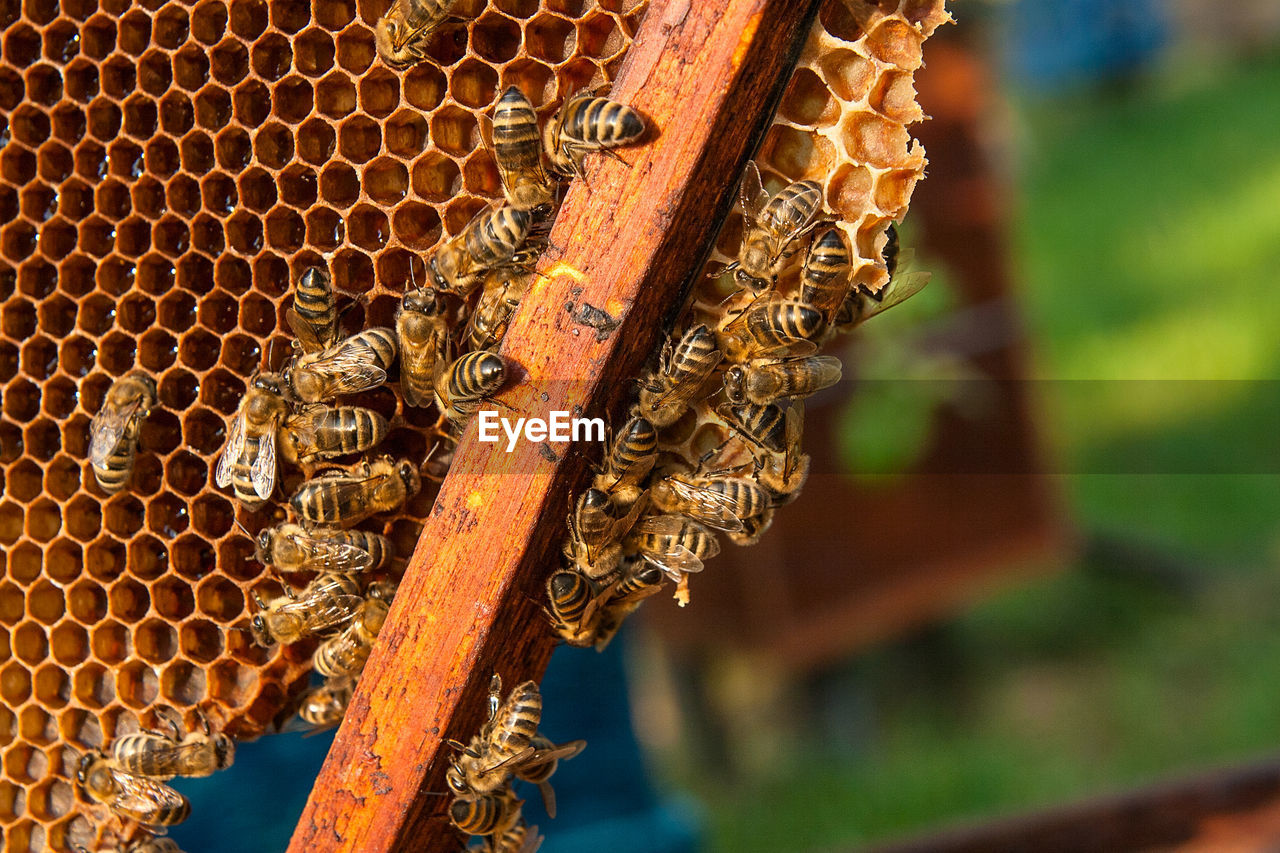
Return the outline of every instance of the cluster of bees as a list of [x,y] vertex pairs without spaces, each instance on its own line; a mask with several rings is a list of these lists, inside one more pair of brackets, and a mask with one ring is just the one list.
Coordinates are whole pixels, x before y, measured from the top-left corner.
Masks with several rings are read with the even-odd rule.
[[[255,373],[233,419],[213,477],[251,513],[264,508],[280,488],[281,458],[308,477],[284,503],[291,518],[258,533],[255,557],[279,577],[312,576],[300,590],[282,580],[282,594],[267,598],[252,590],[251,635],[264,646],[320,638],[312,663],[323,682],[306,690],[297,703],[298,728],[323,729],[339,723],[394,597],[395,583],[383,571],[395,555],[387,537],[355,527],[372,515],[397,511],[422,488],[422,462],[382,455],[342,466],[331,460],[375,449],[392,425],[374,409],[337,404],[337,399],[386,385],[399,359],[399,390],[405,406],[438,407],[435,450],[455,443],[470,416],[505,382],[506,368],[496,351],[525,292],[562,193],[558,181],[581,175],[585,155],[634,143],[645,133],[645,122],[634,109],[589,92],[570,96],[540,131],[535,107],[515,85],[503,92],[483,136],[500,172],[506,205],[485,208],[425,261],[427,283],[407,290],[392,328],[369,328],[343,338],[339,330],[340,312],[329,275],[321,268],[306,269],[295,284],[293,304],[286,312],[296,351],[281,370]],[[484,849],[505,853],[537,849],[537,833],[524,826],[510,782],[513,775],[542,785],[549,811],[554,803],[546,782],[558,760],[578,753],[583,742],[557,747],[536,734],[542,704],[535,683],[517,687],[504,703],[494,694],[491,720],[463,751],[450,772],[451,818],[462,831],[486,837]],[[188,800],[164,782],[176,775],[203,775],[230,764],[234,752],[227,737],[204,730],[183,734],[171,719],[172,735],[149,732],[117,738],[110,753],[86,753],[77,775],[82,792],[120,817],[154,828],[177,824],[189,815]],[[143,421],[158,402],[155,379],[135,369],[113,383],[92,423],[89,456],[99,487],[110,494],[127,487]],[[397,0],[376,27],[378,51],[389,66],[403,68],[425,59],[425,40],[448,16],[454,0]],[[147,837],[130,847],[130,853],[169,853],[178,847],[164,838]],[[431,460],[437,472],[447,465],[451,450]]]
[[[737,260],[713,273],[729,283],[730,293],[717,305],[692,304],[673,337],[665,343],[656,366],[641,379],[637,400],[597,469],[592,486],[578,496],[569,515],[561,566],[547,581],[548,611],[556,634],[569,645],[603,648],[638,604],[672,581],[681,606],[689,601],[688,579],[719,551],[718,533],[743,546],[756,543],[771,523],[775,509],[795,499],[808,476],[809,458],[801,449],[804,398],[839,382],[843,371],[839,358],[815,354],[823,342],[912,295],[927,281],[927,275],[895,276],[898,258],[897,233],[889,225],[882,254],[892,282],[876,295],[853,285],[849,249],[842,229],[824,217],[821,186],[808,180],[791,183],[772,196],[763,189],[757,166],[749,162],[739,189],[745,224]],[[718,440],[704,449],[706,426]]]
[[517,799],[511,787],[512,778],[538,784],[548,816],[555,817],[555,797],[549,781],[560,760],[570,758],[581,752],[586,744],[582,739],[558,745],[538,732],[543,704],[537,684],[531,680],[521,683],[502,700],[501,679],[495,674],[491,681],[489,697],[489,719],[467,745],[452,743],[458,754],[446,772],[447,785],[453,798],[449,810],[450,819],[461,831],[484,838],[480,846],[468,848],[476,853],[531,853],[541,843],[536,828],[526,826],[522,816],[522,801]]

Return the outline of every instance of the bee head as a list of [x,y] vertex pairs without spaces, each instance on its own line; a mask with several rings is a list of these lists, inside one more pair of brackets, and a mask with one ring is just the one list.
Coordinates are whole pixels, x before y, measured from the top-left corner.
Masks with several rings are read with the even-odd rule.
[[379,53],[385,62],[394,69],[402,69],[414,63],[414,56],[404,43],[406,38],[401,34],[402,27],[399,21],[390,16],[384,16],[375,24],[375,43]]
[[93,752],[86,752],[81,758],[78,764],[76,776],[77,782],[83,787],[86,783],[90,766],[96,759],[98,755]]
[[261,645],[268,647],[274,645],[274,640],[268,630],[267,624],[263,614],[259,613],[253,616],[250,622],[250,629],[256,641]]
[[435,287],[442,290],[450,290],[450,283],[457,274],[458,258],[458,253],[453,251],[437,251],[427,262],[428,273]]
[[437,296],[437,292],[432,288],[422,288],[407,292],[403,298],[402,305],[405,310],[418,312],[429,315],[437,314],[440,307],[440,301]]
[[734,271],[735,282],[741,287],[757,291],[764,289],[769,283],[766,279],[752,275],[742,268],[739,268]]
[[213,738],[213,745],[215,758],[217,767],[222,768],[228,767],[233,763],[234,757],[234,742],[226,735],[222,733],[218,733]]
[[281,374],[277,373],[259,373],[251,380],[251,387],[268,391],[274,394],[283,394],[283,378]]
[[403,481],[410,496],[417,494],[421,487],[421,477],[416,467],[409,460],[401,460],[397,466],[397,473]]
[[746,373],[742,365],[734,365],[725,372],[723,382],[726,395],[731,402],[739,404],[746,402],[745,386],[746,378]]
[[266,565],[272,565],[272,558],[273,544],[275,532],[274,528],[264,528],[258,535],[255,548],[255,555],[258,561]]
[[456,796],[465,796],[469,791],[469,787],[466,782],[460,769],[456,764],[451,764],[446,774],[446,782],[451,792]]

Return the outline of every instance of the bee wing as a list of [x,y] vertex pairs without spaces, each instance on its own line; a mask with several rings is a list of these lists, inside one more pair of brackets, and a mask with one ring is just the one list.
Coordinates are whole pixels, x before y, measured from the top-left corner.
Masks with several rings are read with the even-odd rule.
[[233,419],[229,435],[216,469],[215,476],[215,481],[218,486],[224,488],[230,485],[232,477],[232,468],[243,452],[245,437],[245,429],[243,412],[239,412]]
[[275,489],[276,479],[276,452],[277,434],[274,427],[258,440],[256,455],[250,470],[251,478],[255,493],[264,500],[269,499]]
[[[342,470],[330,472],[328,477],[322,476],[309,481],[313,483],[321,479],[334,479],[339,481],[329,486],[331,493],[338,504],[353,503],[357,505],[363,505],[365,496],[377,489],[385,482],[394,477],[394,473],[383,473],[355,478],[351,477]],[[304,483],[303,489],[309,484]]]
[[358,393],[385,384],[388,375],[382,367],[369,361],[369,347],[347,346],[341,348],[328,357],[322,358],[312,363],[309,368],[323,376],[324,391],[323,398]]
[[796,399],[789,408],[786,415],[785,430],[786,443],[790,446],[799,446],[802,437],[805,417],[805,407],[802,399]]
[[613,488],[621,486],[639,483],[644,479],[656,463],[657,456],[647,456],[635,462],[614,481]]
[[739,199],[745,216],[749,223],[754,223],[757,219],[769,200],[768,194],[763,188],[759,171],[754,161],[748,161],[745,168],[739,190]]
[[666,481],[674,491],[693,505],[691,514],[694,519],[710,527],[727,532],[740,532],[743,528],[743,521],[737,516],[738,506],[736,502],[724,493],[676,479]]
[[799,358],[810,355],[818,351],[818,346],[815,342],[808,340],[798,340],[764,347],[753,347],[751,353],[754,358],[761,358],[773,360]]
[[94,417],[91,423],[90,432],[92,438],[89,450],[89,459],[94,466],[101,467],[117,448],[130,422],[142,406],[143,400],[139,397],[127,405],[120,407],[105,404]]
[[926,271],[915,271],[894,276],[882,292],[875,297],[868,297],[863,300],[863,309],[859,314],[858,320],[860,322],[885,311],[906,300],[923,289],[931,279],[931,273]]
[[366,571],[372,567],[372,558],[369,553],[353,545],[337,541],[311,537],[300,533],[290,534],[290,538],[311,555],[306,564],[308,569],[322,572],[355,573]]
[[521,769],[535,767],[553,761],[571,758],[581,753],[588,743],[584,739],[580,739],[558,745],[551,748],[535,750],[532,755],[521,762]]
[[647,497],[644,495],[632,505],[626,516],[615,521],[611,528],[610,535],[611,541],[618,541],[625,537],[634,525],[637,518],[647,503]]
[[537,853],[544,840],[544,836],[539,833],[536,825],[527,827],[525,840],[520,849],[514,853]]
[[152,823],[148,818],[153,818],[161,810],[189,808],[189,803],[183,795],[168,785],[162,782],[112,769],[111,774],[116,787],[116,793],[112,805],[113,810],[126,814],[141,823]]
[[[641,551],[643,557],[660,569],[674,581],[679,582],[683,575],[702,571],[704,566],[700,558],[685,546],[679,543],[678,538],[688,521],[681,516],[669,515],[661,515],[644,519],[635,527],[638,533],[652,533],[670,537],[663,544],[663,550],[658,550],[647,547]],[[719,550],[713,539],[713,547],[708,556],[713,556]]]
[[281,605],[276,612],[283,613],[297,612],[303,619],[308,631],[314,633],[343,625],[354,616],[363,600],[359,595],[344,594],[328,596],[322,605],[317,606],[310,596]]

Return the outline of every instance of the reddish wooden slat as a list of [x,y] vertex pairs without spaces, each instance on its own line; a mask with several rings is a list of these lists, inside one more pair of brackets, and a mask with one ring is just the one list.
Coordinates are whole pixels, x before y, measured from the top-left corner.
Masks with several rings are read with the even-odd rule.
[[[721,218],[730,205],[741,166],[772,112],[817,6],[813,0],[654,0],[613,90],[613,96],[642,110],[656,130],[642,147],[622,152],[630,165],[595,156],[588,169],[590,189],[575,183],[560,212],[541,270],[503,344],[513,383],[499,399],[512,413],[545,417],[552,410],[616,414],[633,378],[658,343],[664,320],[680,306],[686,280],[695,274]],[[459,843],[446,818],[443,773],[451,753],[446,738],[467,740],[483,718],[487,685],[494,670],[510,685],[541,674],[553,645],[539,601],[564,528],[568,491],[581,481],[586,461],[598,458],[599,447],[520,443],[513,451],[477,441],[474,421],[464,436],[372,656],[292,840],[291,853],[325,850],[393,851],[450,850]]]

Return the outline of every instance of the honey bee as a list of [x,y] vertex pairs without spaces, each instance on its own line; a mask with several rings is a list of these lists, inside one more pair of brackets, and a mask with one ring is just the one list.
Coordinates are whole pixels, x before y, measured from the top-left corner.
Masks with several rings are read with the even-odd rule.
[[479,351],[465,354],[446,367],[443,362],[438,362],[434,384],[437,406],[456,428],[460,429],[481,404],[482,400],[494,393],[505,382],[505,366],[500,356],[487,351]]
[[890,279],[888,284],[874,295],[862,288],[854,288],[847,294],[836,315],[834,322],[840,329],[847,330],[899,304],[922,290],[931,279],[931,274],[923,270],[899,274],[899,266],[903,254],[900,250],[898,232],[891,222],[886,231],[886,244],[882,253]]
[[559,570],[551,575],[547,582],[547,592],[549,604],[548,613],[551,619],[553,631],[571,646],[582,647],[593,645],[596,633],[595,622],[602,602],[595,584],[577,571]]
[[682,583],[685,575],[702,571],[704,567],[704,561],[719,553],[719,544],[714,534],[700,523],[684,516],[663,514],[642,519],[633,529],[629,542],[639,555],[654,565],[675,582]]
[[327,407],[317,404],[284,420],[282,435],[282,451],[286,459],[296,464],[307,465],[319,460],[363,451],[374,447],[384,439],[388,430],[388,423],[382,415],[370,409],[359,407]]
[[406,293],[396,317],[396,332],[399,345],[401,364],[401,390],[406,404],[422,408],[432,403],[432,381],[437,360],[443,355],[448,339],[449,331],[444,302],[434,288],[423,288]]
[[349,576],[338,574],[323,574],[314,579],[299,595],[286,586],[283,595],[265,603],[256,590],[251,590],[250,595],[259,612],[252,617],[250,627],[255,639],[263,646],[293,643],[343,624],[354,616],[363,600],[359,593],[359,587]]
[[[759,515],[744,520],[743,527],[740,531],[727,531],[726,535],[738,546],[747,546],[757,544],[771,525],[774,517],[774,509],[772,506]],[[793,497],[779,502],[786,503]]]
[[753,360],[744,365],[735,364],[724,373],[724,389],[729,402],[740,403],[750,402],[759,405],[768,405],[784,398],[808,396],[836,384],[842,376],[842,365],[840,359],[832,356],[809,356],[811,357],[776,361],[761,359]]
[[620,159],[611,149],[633,143],[645,132],[645,122],[637,111],[628,106],[606,98],[580,93],[567,99],[557,114],[547,121],[543,135],[544,148],[553,171],[565,177],[583,177],[583,160],[587,154],[598,151]]
[[385,384],[389,370],[397,355],[396,335],[393,330],[379,327],[365,330],[318,352],[307,353],[291,362],[283,374],[285,383],[297,399],[310,404],[328,400],[340,395],[359,393]]
[[255,555],[258,561],[281,572],[360,573],[380,568],[395,552],[386,536],[359,530],[346,531],[321,529],[309,530],[297,524],[284,523],[274,527],[263,529],[257,537]]
[[658,591],[664,580],[663,573],[655,566],[641,560],[627,569],[619,580],[608,591],[608,609],[612,610],[617,607],[636,604]]
[[843,302],[849,291],[850,253],[839,228],[831,227],[821,233],[810,246],[801,274],[801,301],[820,312],[826,320],[830,320]]
[[289,416],[290,410],[283,394],[283,381],[278,373],[261,373],[251,380],[249,388],[232,422],[229,435],[215,472],[215,481],[220,488],[231,486],[236,497],[247,509],[256,510],[273,494],[276,484],[278,427]]
[[532,220],[529,212],[509,205],[497,208],[485,208],[478,213],[461,232],[441,245],[428,261],[428,270],[434,286],[440,290],[465,295],[470,293],[486,271],[510,264],[528,236]]
[[339,724],[351,699],[355,684],[349,679],[328,680],[328,681],[305,691],[299,699],[296,714],[307,730],[317,732]]
[[395,70],[405,69],[426,59],[426,49],[429,36],[437,27],[448,19],[458,0],[393,0],[391,7],[376,23],[374,32],[376,49],[383,62]]
[[757,292],[772,284],[792,242],[810,228],[823,202],[823,193],[819,184],[809,180],[792,183],[770,198],[762,186],[758,169],[753,161],[748,161],[740,188],[740,201],[745,221],[744,231],[738,260],[723,271],[734,271],[736,282]]
[[293,305],[286,310],[286,319],[296,338],[296,342],[303,352],[317,352],[337,343],[338,337],[336,297],[332,288],[330,276],[322,269],[313,267],[304,271],[297,282]]
[[639,500],[644,491],[643,481],[655,463],[658,443],[656,430],[651,422],[643,417],[635,416],[630,418],[612,441],[594,480],[594,486],[609,495],[614,505],[620,509],[628,509]]
[[361,605],[351,623],[340,633],[324,641],[316,650],[313,657],[313,664],[316,671],[328,678],[356,678],[362,670],[372,650],[373,645],[385,621],[389,607],[389,603],[378,597],[367,597]]
[[800,451],[800,443],[804,436],[804,403],[796,400],[787,411],[782,430],[782,450],[759,453],[755,458],[755,480],[773,494],[773,506],[781,506],[795,500],[809,475],[809,454]]
[[650,490],[650,497],[656,507],[671,515],[684,515],[707,527],[726,532],[738,532],[744,528],[744,520],[764,513],[771,505],[770,495],[758,483],[746,477],[688,477],[673,473],[657,481]]
[[514,826],[520,820],[523,801],[516,798],[510,788],[505,788],[495,793],[459,796],[450,804],[450,821],[460,830],[470,835],[488,836],[502,834]]
[[494,674],[490,687],[490,718],[446,770],[446,780],[451,792],[458,798],[479,798],[504,788],[513,775],[539,783],[548,815],[555,817],[555,799],[547,780],[551,773],[544,771],[544,766],[575,756],[587,745],[580,739],[559,746],[536,735],[542,712],[542,698],[535,681],[525,681],[512,690],[505,700],[501,700],[501,679]]
[[642,502],[636,501],[623,519],[615,517],[613,503],[608,493],[592,487],[583,493],[568,518],[569,535],[564,543],[563,552],[578,570],[593,580],[600,580],[613,574],[622,557],[621,539],[631,527],[643,506]]
[[83,755],[77,768],[77,782],[88,800],[104,805],[120,818],[152,826],[167,826],[179,823],[188,817],[191,806],[185,797],[162,781],[133,775],[119,768],[101,752],[93,751]]
[[684,414],[690,401],[704,385],[724,356],[718,348],[715,336],[706,325],[700,324],[686,331],[674,348],[669,340],[664,347],[659,369],[640,389],[638,412],[658,428],[670,426]]
[[597,651],[603,651],[617,633],[626,617],[641,605],[642,601],[661,590],[664,579],[663,573],[655,566],[642,562],[639,570],[628,570],[607,594],[608,598],[607,604],[600,612],[595,628],[592,644]]
[[469,853],[537,853],[544,839],[538,832],[536,827],[529,827],[522,820],[518,820],[515,824],[499,834],[488,836],[481,845],[473,848],[468,848]]
[[305,526],[349,528],[372,515],[397,510],[421,489],[421,479],[416,467],[406,459],[395,460],[388,456],[383,456],[371,462],[365,460],[348,470],[330,471],[303,483],[289,501],[299,519]]
[[724,323],[718,335],[719,345],[729,362],[741,363],[755,358],[801,356],[813,353],[818,348],[813,339],[821,334],[825,327],[822,314],[803,302],[779,298],[771,298],[756,301]]
[[738,435],[761,450],[779,454],[785,453],[787,448],[786,425],[787,416],[783,410],[775,405],[759,405],[751,403],[736,404],[726,403],[716,408],[717,412],[735,431]]
[[234,759],[234,743],[224,733],[211,734],[208,719],[200,712],[201,731],[183,734],[176,719],[167,717],[170,733],[146,731],[123,735],[115,740],[112,747],[112,755],[116,765],[122,770],[131,774],[164,781],[176,776],[203,777],[230,766]]
[[524,210],[533,210],[549,206],[554,202],[551,186],[543,169],[540,137],[536,112],[532,104],[517,86],[510,86],[504,92],[495,107],[491,130],[491,148],[501,178],[505,196],[511,206]]
[[512,278],[504,278],[501,285],[486,286],[468,322],[465,346],[469,351],[494,350],[505,335],[511,319],[519,306],[527,286],[528,276],[517,276]]
[[142,371],[134,370],[129,372],[114,382],[108,390],[102,407],[91,422],[89,456],[97,483],[106,493],[113,494],[124,488],[132,473],[142,423],[157,402],[156,381]]

